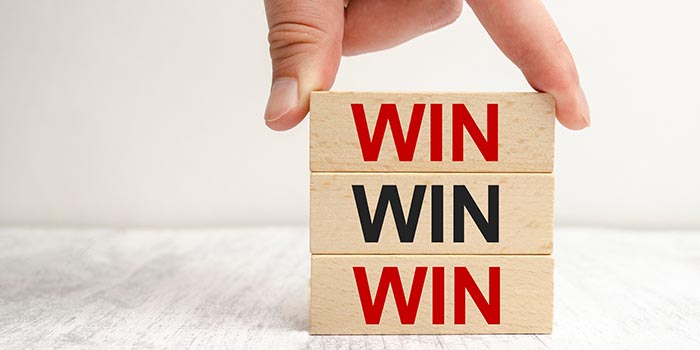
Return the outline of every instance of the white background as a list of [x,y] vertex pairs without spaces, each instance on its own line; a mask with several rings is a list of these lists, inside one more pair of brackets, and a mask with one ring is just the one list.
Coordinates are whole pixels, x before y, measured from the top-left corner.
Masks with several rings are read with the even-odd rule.
[[[243,224],[305,224],[308,220],[308,122],[286,134],[266,130],[262,116],[269,87],[270,69],[267,53],[266,26],[262,0],[226,1],[0,0],[0,225],[81,225],[185,227]],[[592,129],[576,133],[557,126],[556,157],[556,224],[638,227],[700,227],[700,136],[699,90],[700,68],[698,1],[545,1],[575,56],[592,111]],[[498,50],[466,6],[458,23],[392,50],[343,60],[335,90],[530,91],[524,79]]]

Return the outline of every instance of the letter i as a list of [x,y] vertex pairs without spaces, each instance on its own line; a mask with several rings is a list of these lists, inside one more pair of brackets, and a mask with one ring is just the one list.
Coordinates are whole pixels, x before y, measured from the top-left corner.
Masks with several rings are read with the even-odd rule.
[[431,161],[442,161],[442,122],[443,118],[442,113],[442,104],[430,104],[430,157]]
[[432,307],[433,311],[432,324],[438,325],[444,324],[444,299],[445,295],[444,290],[444,267],[433,267],[432,296]]

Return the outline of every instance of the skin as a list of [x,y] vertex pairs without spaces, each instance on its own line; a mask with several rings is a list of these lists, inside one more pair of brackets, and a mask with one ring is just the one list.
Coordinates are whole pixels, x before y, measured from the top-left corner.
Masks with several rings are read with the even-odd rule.
[[[341,57],[361,54],[390,48],[423,34],[443,27],[455,21],[461,13],[463,0],[353,0],[349,1],[337,0],[266,0],[265,5],[269,29],[270,54],[273,68],[272,86],[265,114],[266,125],[274,130],[289,130],[301,122],[308,112],[310,91],[330,90],[337,73]],[[467,0],[467,2],[498,47],[523,73],[528,82],[535,90],[550,93],[556,101],[556,115],[561,124],[569,129],[578,130],[590,126],[590,113],[584,92],[581,88],[574,60],[550,15],[539,0]]]

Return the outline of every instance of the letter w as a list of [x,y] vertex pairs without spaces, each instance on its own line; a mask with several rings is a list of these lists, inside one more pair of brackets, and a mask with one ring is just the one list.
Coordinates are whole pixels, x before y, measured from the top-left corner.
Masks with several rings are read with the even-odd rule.
[[352,188],[358,214],[366,243],[374,243],[378,242],[389,204],[390,204],[400,241],[407,243],[413,242],[426,189],[426,185],[415,185],[410,208],[408,218],[405,217],[396,185],[383,185],[381,189],[373,220],[370,215],[369,207],[364,185],[353,185]]
[[427,267],[416,267],[408,301],[406,299],[399,273],[398,267],[392,266],[383,268],[378,285],[374,303],[372,299],[365,267],[354,266],[353,271],[366,324],[379,324],[388,292],[389,287],[391,287],[401,324],[414,324],[427,272]]
[[370,137],[369,128],[363,104],[351,104],[352,111],[364,161],[377,161],[387,126],[387,124],[391,127],[391,131],[397,151],[399,161],[412,161],[415,151],[419,132],[425,109],[426,104],[414,104],[408,131],[405,138],[404,136],[396,104],[381,104],[373,135],[374,136]]

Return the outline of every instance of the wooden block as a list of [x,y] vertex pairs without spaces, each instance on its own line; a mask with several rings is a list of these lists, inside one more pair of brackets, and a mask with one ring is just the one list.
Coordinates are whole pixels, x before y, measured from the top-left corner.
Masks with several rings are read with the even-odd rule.
[[[310,246],[312,254],[550,254],[552,250],[553,232],[553,198],[554,179],[552,174],[467,174],[445,173],[439,174],[417,173],[311,173]],[[391,203],[398,203],[398,198],[401,210],[394,211]],[[471,211],[467,209],[471,198],[474,204]]]
[[397,93],[315,92],[311,94],[310,117],[310,171],[329,172],[362,171],[367,172],[553,172],[555,106],[551,96],[543,93]]
[[511,256],[444,255],[312,255],[311,279],[310,334],[458,334],[481,333],[551,333],[553,306],[553,259],[548,255]]

